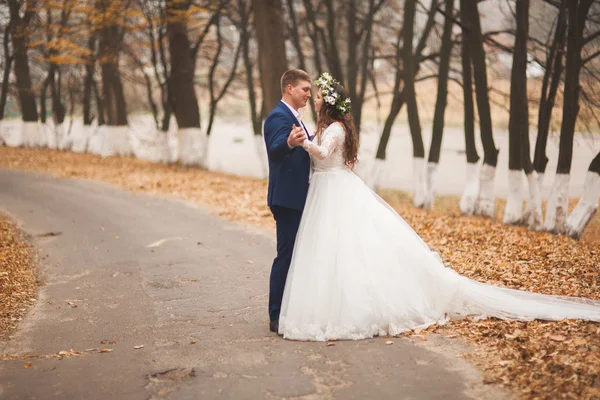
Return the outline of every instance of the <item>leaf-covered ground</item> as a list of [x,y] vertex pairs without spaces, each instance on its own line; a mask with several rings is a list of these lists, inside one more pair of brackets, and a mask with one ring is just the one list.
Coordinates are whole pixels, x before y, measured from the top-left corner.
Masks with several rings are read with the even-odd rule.
[[0,214],[0,339],[6,338],[22,318],[28,308],[35,300],[37,284],[34,260],[31,249],[23,235],[14,222],[4,215]]
[[[525,227],[507,226],[500,224],[503,202],[498,201],[496,220],[460,217],[456,197],[442,196],[437,199],[435,212],[411,208],[409,195],[385,190],[382,195],[432,248],[439,251],[447,265],[472,279],[501,286],[550,294],[579,296],[600,299],[600,216],[596,216],[580,241],[561,236],[530,232]],[[464,355],[483,370],[486,381],[510,388],[524,398],[541,398],[600,399],[600,324],[579,321],[547,322],[510,322],[494,320],[460,321],[429,329],[445,336],[466,341],[474,345],[474,351]],[[72,177],[100,180],[126,189],[153,193],[185,199],[210,207],[217,214],[231,220],[274,231],[274,224],[265,200],[267,183],[262,180],[243,178],[172,165],[154,164],[130,158],[102,158],[93,155],[38,149],[19,149],[0,147],[0,167],[48,172],[58,177]]]

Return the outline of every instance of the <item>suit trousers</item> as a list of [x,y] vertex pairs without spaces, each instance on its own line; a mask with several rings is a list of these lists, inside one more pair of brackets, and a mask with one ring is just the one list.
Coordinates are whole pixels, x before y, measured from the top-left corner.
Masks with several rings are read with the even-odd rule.
[[277,255],[274,260],[271,271],[270,278],[269,306],[268,308],[270,320],[278,320],[281,308],[282,299],[286,281],[291,262],[295,242],[302,214],[300,211],[280,206],[271,206],[271,210],[276,221],[277,251]]

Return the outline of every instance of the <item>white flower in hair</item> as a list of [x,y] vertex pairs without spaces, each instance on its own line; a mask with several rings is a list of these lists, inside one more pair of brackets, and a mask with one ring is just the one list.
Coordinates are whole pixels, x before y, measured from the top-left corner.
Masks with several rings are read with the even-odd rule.
[[335,105],[336,102],[335,97],[331,96],[326,96],[324,99],[327,103],[331,105]]
[[330,105],[335,107],[340,113],[345,114],[349,113],[351,111],[350,98],[342,99],[341,95],[334,90],[334,85],[339,85],[341,86],[339,82],[334,79],[329,73],[325,72],[315,81],[317,86],[321,89],[323,97],[324,102]]

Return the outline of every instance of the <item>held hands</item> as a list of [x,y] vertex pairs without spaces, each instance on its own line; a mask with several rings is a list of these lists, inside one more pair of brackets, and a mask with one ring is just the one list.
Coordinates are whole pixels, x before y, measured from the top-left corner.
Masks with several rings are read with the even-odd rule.
[[293,147],[301,146],[306,138],[306,135],[302,127],[300,126],[293,125],[292,129],[288,137],[287,143],[290,148],[295,148]]

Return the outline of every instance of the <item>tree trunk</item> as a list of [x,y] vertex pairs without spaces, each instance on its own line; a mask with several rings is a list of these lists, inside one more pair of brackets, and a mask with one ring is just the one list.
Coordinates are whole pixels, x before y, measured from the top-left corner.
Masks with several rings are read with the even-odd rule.
[[9,86],[10,74],[12,70],[13,55],[10,52],[9,46],[10,34],[11,27],[9,24],[4,30],[3,46],[5,61],[3,74],[2,79],[2,85],[0,91],[0,120],[3,120],[7,102],[7,98]]
[[254,18],[254,23],[259,53],[259,67],[264,101],[266,109],[270,111],[277,105],[282,96],[280,81],[281,76],[288,68],[285,46],[285,38],[281,0],[253,0]]
[[563,69],[563,61],[564,44],[566,29],[566,0],[562,0],[557,19],[557,24],[554,37],[547,60],[547,65],[542,84],[538,117],[538,132],[536,141],[533,166],[539,175],[540,185],[542,184],[543,178],[548,161],[546,154],[546,148],[552,112]]
[[425,155],[415,89],[415,60],[412,46],[414,34],[414,25],[416,6],[416,0],[407,0],[405,4],[404,13],[403,40],[403,56],[404,78],[407,106],[408,119],[413,145],[413,184],[414,192],[413,205],[419,209],[424,206],[426,188],[425,169]]
[[100,41],[100,51],[103,61],[101,66],[103,90],[103,97],[106,109],[107,125],[112,126],[125,126],[128,122],[127,120],[126,107],[119,69],[118,62],[120,42],[118,26],[111,26],[103,29],[102,39]]
[[14,71],[16,78],[18,90],[21,114],[24,122],[37,122],[39,118],[36,105],[34,93],[32,89],[32,84],[29,65],[27,44],[29,24],[30,19],[33,17],[32,1],[27,1],[27,8],[25,17],[20,17],[20,1],[14,0],[9,1],[11,20],[10,24],[12,28],[11,34],[14,56]]
[[[288,14],[291,25],[289,28],[292,39],[292,42],[295,48],[298,59],[298,67],[307,72],[306,59],[302,48],[301,37],[299,31],[299,25],[297,19],[297,13],[294,4],[294,0],[285,0],[288,8]],[[318,120],[314,105],[314,97],[309,97],[310,109],[314,121]],[[245,6],[243,0],[238,0],[240,9]],[[248,30],[248,23],[247,19],[244,23],[244,28],[247,33]],[[262,134],[261,129],[261,121],[259,121],[259,135]],[[264,147],[264,143],[261,138],[260,143],[261,147]],[[243,46],[247,47],[248,43]]]
[[[432,136],[428,158],[427,175],[427,193],[424,206],[427,209],[433,209],[435,200],[437,168],[439,163],[444,126],[445,111],[447,106],[448,84],[448,78],[450,66],[450,60],[452,48],[452,34],[453,22],[451,17],[445,18],[440,55],[440,62],[438,74],[438,83],[437,96],[432,131]],[[453,16],[454,0],[445,0],[445,12],[447,16]]]
[[503,224],[522,224],[523,212],[523,184],[522,180],[523,168],[523,141],[528,140],[529,130],[528,121],[527,72],[527,54],[528,20],[529,0],[517,0],[516,7],[516,32],[511,73],[510,109],[509,120],[509,190],[503,220]]
[[[461,53],[463,84],[464,119],[465,139],[465,149],[467,162],[465,187],[462,194],[459,206],[461,214],[470,216],[475,213],[475,208],[479,190],[478,162],[480,158],[475,143],[475,136],[474,123],[475,119],[473,95],[472,68],[472,58],[469,39],[468,32],[463,25],[461,44],[462,44]],[[463,24],[468,21],[466,7],[470,6],[467,0],[460,0],[460,13]]]
[[568,218],[567,223],[567,234],[573,238],[578,239],[581,237],[586,227],[595,215],[599,205],[598,200],[600,196],[600,151],[592,161],[586,174],[583,193],[576,207]]
[[581,55],[583,44],[583,33],[587,16],[592,0],[570,0],[567,4],[568,20],[566,66],[563,107],[563,114],[559,147],[559,153],[556,178],[548,203],[544,228],[548,231],[563,234],[567,232],[568,201],[568,189],[573,149],[573,143],[575,126],[579,109],[579,96],[580,92],[579,77],[582,64]]
[[[386,151],[394,122],[404,104],[408,99],[406,81],[401,92],[400,87],[403,79],[406,75],[406,66],[403,66],[403,58],[408,54],[401,45],[404,35],[404,29],[405,25],[398,32],[396,47],[396,71],[391,108],[385,123],[378,146],[376,156],[372,170],[366,180],[368,186],[374,189],[378,186],[379,177],[383,170],[384,161],[386,157]],[[431,6],[426,24],[419,41],[414,55],[410,58],[414,61],[412,74],[413,90],[414,92],[414,79],[420,68],[420,63],[422,52],[426,46],[427,40],[434,25],[437,8],[437,0],[432,0]],[[417,140],[413,139],[413,154],[415,154],[414,149],[419,147],[419,138],[422,156],[419,162],[423,167],[416,167],[414,172],[421,171],[424,176],[424,147],[422,140],[422,136],[418,136]],[[413,26],[414,24],[414,1],[412,1],[413,17]],[[413,132],[411,128],[411,136]]]
[[465,7],[467,19],[468,35],[473,58],[474,76],[476,91],[476,98],[480,123],[480,128],[481,136],[484,152],[484,158],[481,172],[479,193],[476,205],[476,214],[494,218],[494,189],[495,169],[497,164],[498,154],[498,150],[495,146],[494,141],[490,107],[489,102],[487,76],[486,57],[483,45],[479,14],[477,7]]
[[206,151],[205,138],[200,129],[200,116],[194,81],[195,72],[187,29],[188,20],[187,11],[190,4],[175,0],[167,0],[167,32],[171,65],[170,84],[170,91],[172,104],[179,130],[179,161],[185,165],[191,165],[204,166]]

